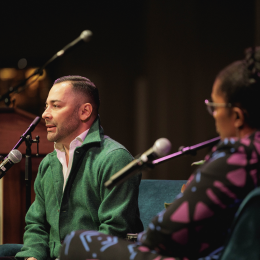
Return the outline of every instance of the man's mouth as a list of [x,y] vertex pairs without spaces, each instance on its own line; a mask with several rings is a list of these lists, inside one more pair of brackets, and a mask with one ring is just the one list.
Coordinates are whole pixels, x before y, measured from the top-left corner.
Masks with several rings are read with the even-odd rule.
[[55,131],[56,127],[55,125],[50,124],[46,124],[47,130],[47,132],[50,132]]

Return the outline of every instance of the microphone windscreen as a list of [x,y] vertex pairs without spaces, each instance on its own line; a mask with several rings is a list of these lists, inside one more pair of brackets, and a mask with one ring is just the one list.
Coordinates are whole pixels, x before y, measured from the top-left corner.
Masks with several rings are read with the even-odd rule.
[[82,32],[80,36],[80,37],[83,41],[88,42],[90,39],[93,33],[89,30],[86,30]]
[[167,155],[171,149],[171,143],[168,139],[164,138],[161,138],[159,139],[154,143],[153,150],[155,154],[159,157],[161,157]]
[[8,155],[8,159],[10,159],[13,163],[17,163],[21,161],[22,157],[22,155],[20,151],[15,149],[11,151]]

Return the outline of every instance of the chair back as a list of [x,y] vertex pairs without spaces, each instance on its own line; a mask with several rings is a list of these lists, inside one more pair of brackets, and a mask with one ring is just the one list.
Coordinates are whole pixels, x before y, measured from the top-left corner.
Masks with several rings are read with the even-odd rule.
[[260,258],[260,186],[248,194],[240,206],[236,214],[234,222],[232,226],[231,231],[221,256],[219,260],[259,260]]
[[180,192],[182,185],[188,181],[186,180],[153,180],[145,179],[141,181],[139,188],[139,200],[138,198],[140,212],[140,216],[143,223],[145,230],[154,216],[158,213],[164,209],[164,203],[171,203]]

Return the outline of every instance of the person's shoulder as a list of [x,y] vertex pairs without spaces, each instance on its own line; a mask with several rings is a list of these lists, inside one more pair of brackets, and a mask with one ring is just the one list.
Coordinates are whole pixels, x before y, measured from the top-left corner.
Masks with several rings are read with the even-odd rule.
[[208,160],[212,161],[222,157],[233,156],[233,157],[238,155],[235,154],[239,154],[245,157],[246,157],[248,154],[249,158],[254,150],[258,151],[258,154],[260,154],[260,131],[257,131],[252,134],[244,137],[242,138],[237,138],[233,137],[231,138],[226,138],[218,143],[218,145],[214,146],[211,151],[209,155],[206,156],[205,160],[208,161]]
[[57,154],[55,150],[53,151],[52,152],[47,154],[42,160],[39,167],[42,169],[43,168],[45,168],[49,166],[50,162],[51,159],[53,158],[57,158]]
[[256,131],[252,133],[252,134],[244,136],[243,138],[235,139],[234,146],[236,148],[238,152],[250,153],[254,150],[256,150],[260,155],[260,131]]
[[253,132],[255,133],[251,135],[250,138],[252,141],[252,142],[254,145],[255,146],[259,147],[260,143],[260,130],[255,131],[257,132]]
[[104,147],[105,148],[109,150],[111,150],[122,149],[127,151],[127,149],[121,144],[115,140],[106,135],[103,136],[102,144]]
[[248,138],[250,141],[250,145],[249,145],[251,149],[255,151],[258,155],[259,157],[260,155],[260,130],[257,130],[257,131],[253,133],[253,134],[248,137]]
[[108,136],[104,135],[103,139],[102,140],[101,145],[105,153],[108,154],[115,151],[122,153],[129,154],[131,156],[130,152],[121,144]]

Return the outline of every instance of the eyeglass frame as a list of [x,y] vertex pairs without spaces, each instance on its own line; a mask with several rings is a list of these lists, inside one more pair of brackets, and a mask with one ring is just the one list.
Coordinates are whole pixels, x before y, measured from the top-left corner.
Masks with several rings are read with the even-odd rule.
[[232,106],[232,104],[230,103],[218,103],[210,102],[210,101],[206,99],[205,102],[205,103],[207,107],[207,109],[210,115],[213,115],[214,111],[215,108],[218,107],[231,108]]

